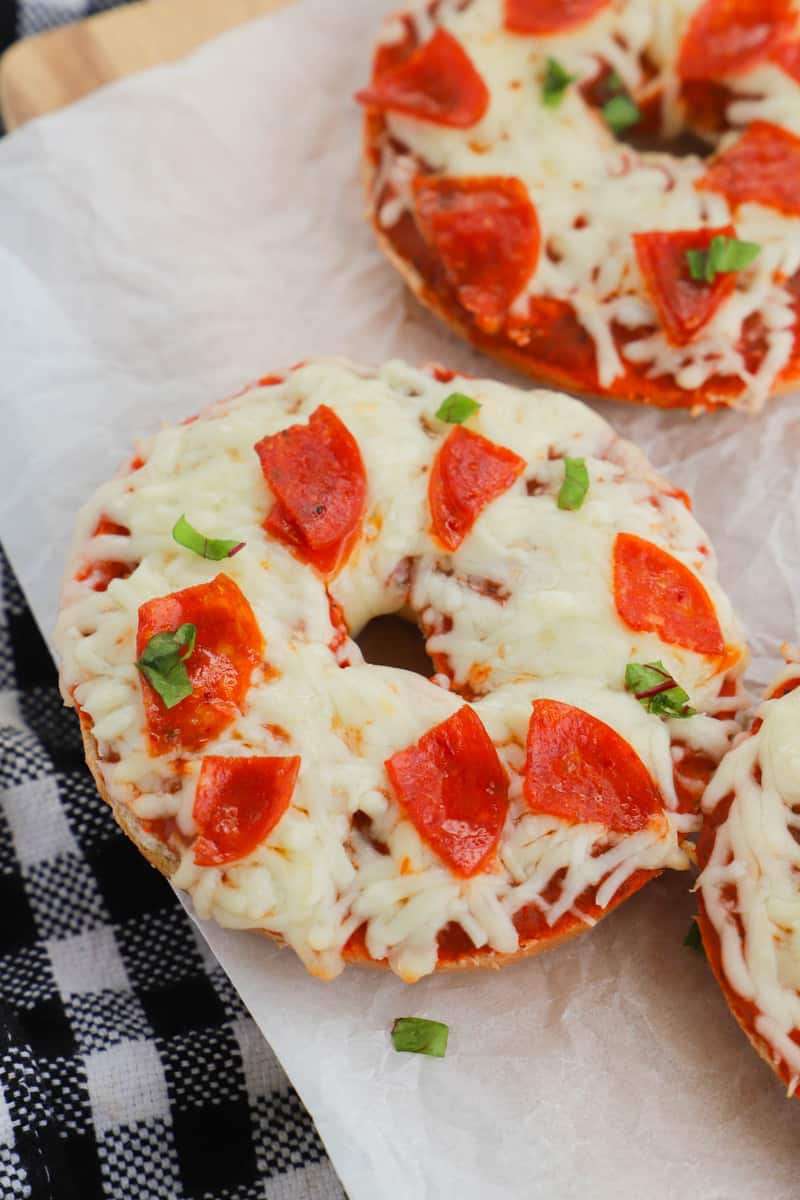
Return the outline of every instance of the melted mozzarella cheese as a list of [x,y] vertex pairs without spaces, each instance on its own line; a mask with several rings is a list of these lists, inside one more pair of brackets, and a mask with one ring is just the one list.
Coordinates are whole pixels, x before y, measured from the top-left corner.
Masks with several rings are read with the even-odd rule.
[[[439,930],[454,921],[477,946],[512,953],[520,944],[512,919],[523,906],[535,903],[552,925],[592,885],[605,906],[635,870],[688,866],[679,842],[694,820],[677,812],[672,759],[684,745],[719,759],[735,725],[728,719],[744,698],[718,696],[725,666],[626,627],[615,612],[610,569],[614,536],[625,529],[662,546],[700,577],[714,605],[738,675],[747,655],[702,529],[641,455],[586,406],[562,395],[461,378],[454,385],[395,361],[374,373],[333,360],[296,368],[279,386],[259,387],[216,406],[198,421],[163,431],[138,448],[144,465],[103,486],[81,515],[58,631],[64,695],[92,718],[105,788],[141,818],[174,817],[186,847],[173,882],[192,893],[198,912],[232,927],[264,929],[285,939],[319,975],[336,975],[347,938],[365,922],[368,949],[409,980],[434,969]],[[195,865],[193,807],[202,755],[190,755],[177,775],[172,754],[150,755],[135,649],[138,608],[146,601],[213,578],[222,569],[238,584],[252,607],[265,639],[265,664],[254,672],[242,714],[202,752],[215,755],[300,754],[302,762],[292,804],[265,842],[239,863],[223,868]],[[263,530],[272,501],[253,447],[263,437],[305,420],[322,403],[332,408],[359,442],[369,487],[361,536],[330,588],[354,636],[375,615],[409,609],[428,634],[428,649],[447,661],[452,688],[403,670],[364,663],[355,642],[345,648],[352,666],[342,669],[328,646],[334,634],[323,580]],[[397,807],[383,762],[459,709],[466,689],[509,774],[511,805],[494,868],[469,880],[456,879]],[[584,709],[610,725],[635,749],[662,793],[666,814],[628,837],[531,813],[523,802],[521,772],[532,703],[538,696],[559,699]],[[481,403],[468,428],[526,457],[526,469],[514,485],[485,509],[457,551],[447,554],[431,538],[427,493],[431,463],[451,428],[434,417],[442,400],[457,387]],[[688,691],[698,716],[668,724],[651,715],[623,688],[626,663],[660,659]],[[220,565],[178,547],[170,533],[181,512],[207,537],[239,537],[247,546]],[[565,455],[585,457],[591,480],[585,504],[574,513],[556,507]],[[136,568],[100,593],[74,577],[108,557]],[[130,530],[130,535],[92,534],[101,515]],[[558,900],[545,900],[548,884],[564,873]],[[370,836],[364,835],[357,812],[369,818]]]
[[[580,80],[593,79],[601,62],[611,67],[634,96],[662,95],[663,127],[672,136],[684,126],[675,70],[679,47],[700,0],[616,0],[581,25],[560,34],[537,38],[512,34],[503,29],[502,0],[443,0],[436,18],[462,45],[489,89],[490,106],[481,121],[466,129],[454,129],[395,113],[387,113],[386,165],[375,178],[375,198],[389,180],[396,192],[378,214],[380,225],[389,229],[410,207],[414,155],[438,173],[456,176],[516,176],[527,187],[542,230],[542,250],[533,273],[511,308],[524,318],[532,295],[567,300],[594,344],[600,386],[610,389],[625,367],[611,330],[615,320],[628,327],[649,326],[655,331],[624,346],[624,360],[648,366],[649,377],[671,377],[680,388],[691,392],[715,376],[739,378],[745,386],[735,405],[754,410],[760,408],[792,354],[796,318],[792,298],[784,284],[800,267],[800,219],[749,203],[733,215],[725,197],[693,186],[706,170],[702,158],[638,152],[617,140],[573,85],[556,108],[545,106],[540,93],[548,57]],[[762,245],[761,255],[737,276],[737,290],[687,346],[675,346],[666,339],[637,263],[631,235],[636,232],[686,230],[735,224],[738,238]],[[800,90],[796,81],[776,66],[765,66],[725,82],[743,98],[733,101],[728,116],[737,127],[761,118],[800,132]],[[748,317],[761,312],[767,350],[757,371],[750,370],[738,345]],[[421,43],[433,32],[428,4],[420,2],[411,11]],[[641,69],[644,56],[654,74],[646,80]],[[397,144],[411,152],[398,155]]]
[[[786,1063],[792,1076],[800,1076],[800,1047],[790,1035],[800,1028],[800,749],[797,733],[800,722],[800,688],[780,698],[767,700],[759,707],[760,728],[726,755],[705,795],[702,808],[711,814],[719,803],[732,796],[727,817],[717,830],[712,854],[698,882],[706,912],[719,938],[723,971],[733,991],[756,1007],[755,1032],[768,1046],[775,1064]],[[794,664],[780,682],[797,677],[798,669]]]

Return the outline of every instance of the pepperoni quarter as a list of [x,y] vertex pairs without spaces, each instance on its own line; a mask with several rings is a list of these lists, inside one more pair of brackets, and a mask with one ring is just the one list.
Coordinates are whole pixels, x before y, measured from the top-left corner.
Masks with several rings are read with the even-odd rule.
[[685,80],[710,80],[744,73],[768,57],[775,48],[791,31],[795,21],[791,0],[705,0],[693,17],[680,49],[677,68],[679,77]]
[[356,99],[367,106],[401,113],[449,127],[464,128],[476,124],[485,114],[489,101],[488,91],[483,80],[459,42],[443,28],[439,28],[430,40],[418,49],[403,63],[379,75],[371,85],[357,94]]
[[673,344],[682,345],[691,341],[712,317],[722,303],[735,289],[735,274],[731,272],[717,274],[712,283],[692,279],[687,258],[688,250],[708,250],[713,236],[735,237],[733,226],[712,229],[706,228],[688,231],[634,233],[633,237],[637,259],[648,290],[656,306],[664,332]]
[[288,807],[292,796],[300,764],[300,757],[234,757],[210,756],[203,758],[192,815],[199,829],[194,851],[194,862],[201,866],[220,866],[242,859],[257,848],[277,824]]
[[138,616],[137,657],[141,656],[152,637],[159,632],[175,632],[184,622],[196,626],[195,649],[183,660],[193,689],[191,694],[169,709],[145,678],[141,679],[151,750],[158,754],[175,747],[191,752],[219,735],[240,713],[249,686],[252,670],[260,661],[263,649],[263,637],[250,605],[236,584],[226,574],[220,574],[212,581],[148,601],[140,607]]
[[513,484],[525,467],[525,460],[514,453],[459,425],[454,428],[442,445],[432,467],[429,483],[429,504],[431,513],[433,533],[446,549],[453,551],[458,548],[485,507]]
[[665,643],[678,645],[710,657],[724,654],[725,644],[713,605],[704,587],[690,569],[658,546],[630,533],[621,533],[616,536],[613,554],[614,595],[618,614],[629,627],[637,631],[656,633]]
[[393,755],[384,765],[402,808],[422,838],[458,876],[469,878],[488,866],[505,821],[508,805],[508,781],[492,741],[474,710],[466,706],[422,736],[417,743]]
[[771,56],[771,60],[781,67],[784,71],[798,82],[800,82],[800,41],[792,41],[783,43],[775,49]]
[[787,214],[800,215],[800,138],[780,127],[764,121],[754,121],[732,146],[712,159],[703,177],[698,182],[696,186],[723,194],[734,209],[743,203],[752,202],[776,209]]
[[523,34],[544,35],[561,33],[587,21],[602,9],[607,8],[611,0],[505,0],[505,27],[512,32]]
[[662,800],[646,768],[632,747],[611,727],[583,710],[555,700],[535,700],[528,730],[523,796],[532,812],[553,816],[572,823],[599,823],[616,833],[633,833],[644,828],[652,816],[662,811]]
[[479,327],[486,332],[497,331],[509,307],[530,277],[536,265],[540,244],[540,233],[537,215],[524,184],[516,177],[442,177],[420,176],[413,183],[417,222],[424,238],[437,254],[462,305],[474,316]]
[[295,425],[262,440],[255,446],[266,481],[276,500],[265,522],[266,531],[289,546],[299,559],[312,565],[325,575],[333,574],[345,561],[360,530],[366,499],[366,473],[357,443],[345,425],[330,408],[322,404],[312,414],[307,425]]

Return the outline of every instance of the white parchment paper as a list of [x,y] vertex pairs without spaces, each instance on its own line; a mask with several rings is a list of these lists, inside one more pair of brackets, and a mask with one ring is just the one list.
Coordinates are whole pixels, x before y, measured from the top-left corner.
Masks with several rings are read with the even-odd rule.
[[[361,221],[357,174],[359,116],[349,96],[367,76],[371,39],[386,6],[383,0],[309,0],[226,36],[182,63],[123,82],[0,143],[0,533],[44,632],[53,626],[63,561],[76,508],[131,452],[136,435],[189,414],[256,377],[309,355],[337,353],[376,362],[393,355],[503,374],[459,344],[409,299]],[[658,880],[592,933],[550,955],[501,972],[430,979],[410,988],[379,972],[352,970],[334,984],[317,983],[291,956],[255,936],[203,931],[309,1106],[352,1200],[572,1200],[667,1200],[687,1194],[706,1200],[788,1200],[796,1197],[800,1106],[787,1103],[730,1018],[703,959],[681,945],[693,907],[686,876]],[[752,635],[754,684],[768,680],[783,640],[796,638],[800,546],[800,406],[788,396],[755,420],[729,413],[700,419],[604,405],[605,414],[690,493],[722,559],[722,575]],[[394,1016],[417,1014],[448,1021],[452,1040],[444,1061],[394,1054],[386,1033]]]

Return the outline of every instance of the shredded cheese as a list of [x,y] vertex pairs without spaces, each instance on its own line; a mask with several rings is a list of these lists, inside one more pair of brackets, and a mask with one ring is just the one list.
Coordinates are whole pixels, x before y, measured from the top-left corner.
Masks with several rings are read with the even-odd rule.
[[[435,968],[438,931],[453,921],[476,945],[511,954],[520,945],[513,918],[525,904],[539,905],[551,925],[592,885],[605,906],[635,870],[688,866],[680,841],[695,819],[677,811],[672,756],[689,746],[717,761],[728,743],[744,693],[719,696],[725,671],[738,678],[747,661],[741,631],[716,577],[716,564],[700,525],[635,447],[620,440],[596,413],[566,396],[464,378],[448,383],[396,361],[372,372],[335,359],[295,368],[279,385],[257,387],[215,406],[197,421],[164,430],[137,448],[142,467],[123,472],[100,489],[81,514],[57,632],[64,695],[92,719],[105,789],[140,818],[173,817],[186,847],[173,882],[192,893],[198,913],[232,927],[264,929],[286,940],[319,975],[336,975],[348,937],[365,922],[368,951],[411,980]],[[202,754],[300,755],[302,763],[291,805],[264,844],[227,869],[195,865],[193,807],[202,755],[149,753],[140,679],[134,663],[138,609],[145,601],[212,579],[222,568],[247,597],[264,636],[265,664],[254,671],[242,714]],[[449,665],[448,689],[408,671],[365,663],[355,642],[346,643],[344,670],[329,646],[334,635],[324,581],[263,530],[272,500],[253,447],[263,437],[307,419],[321,403],[331,407],[357,441],[367,472],[368,495],[361,537],[330,588],[354,637],[375,615],[403,610],[427,632],[427,648]],[[383,762],[462,707],[461,690],[470,696],[511,780],[509,813],[493,868],[468,880],[456,879],[403,815],[392,794]],[[637,751],[664,799],[664,814],[638,833],[626,836],[529,812],[521,792],[525,740],[533,702],[541,696],[578,706],[610,725]],[[666,549],[699,577],[711,598],[729,651],[724,664],[627,627],[615,612],[611,550],[619,530],[637,534]],[[487,506],[459,548],[448,554],[431,537],[427,492],[430,465],[451,428],[434,415],[452,390],[466,392],[481,404],[468,427],[525,457],[526,468],[513,486]],[[623,688],[626,664],[661,659],[688,692],[699,715],[671,723],[652,716]],[[173,542],[170,531],[182,512],[206,537],[237,535],[247,546],[222,564],[206,561]],[[556,504],[565,455],[584,457],[591,482],[580,510],[565,513]],[[112,556],[136,569],[95,592],[85,569]],[[130,535],[92,535],[102,516],[130,530]],[[559,899],[546,901],[547,885],[563,871]],[[368,818],[369,837],[355,816]]]
[[[733,991],[756,1008],[753,1033],[765,1044],[775,1066],[784,1068],[790,1078],[790,1095],[795,1089],[800,1068],[800,1046],[791,1035],[800,1029],[800,746],[796,735],[800,721],[800,689],[763,702],[757,713],[761,726],[726,755],[704,797],[703,808],[709,815],[731,796],[728,814],[716,830],[713,850],[697,884],[707,915],[719,939],[723,972]],[[798,678],[798,666],[792,665],[778,684]]]

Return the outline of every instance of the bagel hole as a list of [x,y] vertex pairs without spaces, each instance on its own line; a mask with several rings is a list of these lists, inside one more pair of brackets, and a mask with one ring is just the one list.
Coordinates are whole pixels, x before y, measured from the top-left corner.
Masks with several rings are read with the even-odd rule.
[[[629,127],[613,131],[617,141],[630,146],[639,153],[661,153],[677,158],[695,156],[705,159],[713,153],[720,132],[726,128],[725,113],[727,103],[736,97],[726,89],[710,92],[705,84],[697,93],[683,95],[689,110],[688,126],[675,135],[666,135],[658,126],[658,95],[648,90],[648,84],[655,80],[658,72],[656,66],[645,53],[641,60],[644,91],[635,102],[639,105],[640,119]],[[600,61],[596,74],[580,83],[580,90],[585,100],[601,117],[606,104],[617,97],[633,98],[609,62]],[[625,49],[627,44],[624,38],[617,38],[618,43]],[[709,137],[700,136],[699,129],[708,130]]]
[[374,665],[401,668],[429,678],[435,673],[434,664],[426,652],[424,635],[415,624],[392,613],[371,619],[355,639],[366,662]]
[[377,838],[374,832],[372,818],[362,810],[358,810],[353,814],[352,821],[352,825],[363,837],[367,839],[376,851],[383,856],[387,856],[391,853],[386,843]]
[[714,151],[714,145],[690,130],[684,130],[679,135],[670,137],[657,132],[640,132],[634,128],[616,134],[617,140],[629,145],[639,153],[662,153],[677,158],[695,156],[704,159],[708,158]]

